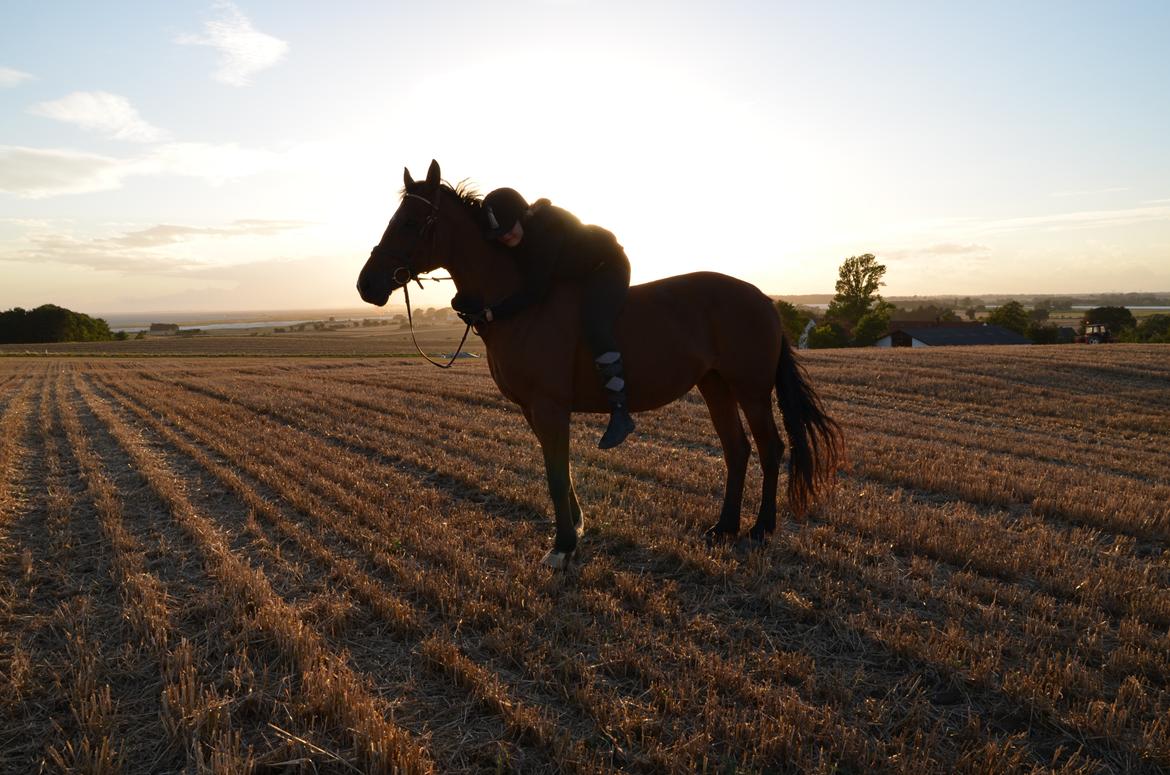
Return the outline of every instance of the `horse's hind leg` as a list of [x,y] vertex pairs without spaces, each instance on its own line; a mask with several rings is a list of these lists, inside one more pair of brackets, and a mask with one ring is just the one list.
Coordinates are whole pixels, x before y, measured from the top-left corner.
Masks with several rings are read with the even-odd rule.
[[762,541],[776,529],[776,499],[780,461],[784,451],[784,445],[777,428],[773,411],[771,391],[767,391],[761,399],[741,402],[748,424],[753,436],[761,464],[763,484],[759,514],[757,520],[750,532],[751,539]]
[[735,398],[725,380],[716,372],[710,372],[698,382],[698,388],[706,403],[714,426],[722,444],[727,471],[727,475],[724,500],[718,523],[707,530],[707,534],[714,537],[733,536],[738,533],[743,492],[747,463],[750,453],[750,446],[741,422]]

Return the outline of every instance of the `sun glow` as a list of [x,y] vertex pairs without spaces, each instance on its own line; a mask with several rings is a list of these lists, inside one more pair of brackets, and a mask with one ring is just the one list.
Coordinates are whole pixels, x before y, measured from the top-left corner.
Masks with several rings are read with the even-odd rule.
[[[498,186],[514,186],[531,200],[545,195],[587,221],[613,230],[630,255],[634,282],[700,269],[717,269],[760,281],[786,273],[785,256],[813,237],[819,221],[811,195],[818,187],[807,143],[771,133],[776,125],[757,105],[724,93],[698,75],[681,76],[649,63],[611,58],[601,65],[591,59],[559,57],[553,66],[528,73],[512,94],[486,89],[477,73],[516,71],[520,62],[502,58],[420,81],[407,103],[382,112],[395,137],[389,146],[408,154],[412,172],[421,176],[430,156],[437,157],[448,180],[471,178],[484,192]],[[383,136],[379,153],[386,153],[388,140]]]

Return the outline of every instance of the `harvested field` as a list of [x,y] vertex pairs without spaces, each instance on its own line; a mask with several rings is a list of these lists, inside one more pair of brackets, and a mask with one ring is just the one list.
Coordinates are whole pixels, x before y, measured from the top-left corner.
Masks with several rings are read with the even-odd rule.
[[[537,563],[553,537],[540,453],[518,410],[498,395],[482,360],[442,373],[413,358],[0,358],[0,771],[173,772],[771,771],[846,772],[1161,772],[1170,767],[1170,350],[1162,345],[804,353],[810,376],[846,430],[853,466],[831,500],[800,525],[788,518],[763,550],[706,547],[701,532],[719,513],[724,462],[699,397],[641,416],[638,439],[606,454],[594,448],[602,417],[577,420],[573,459],[587,530],[582,566],[556,576]],[[759,472],[751,472],[745,502],[745,528],[755,516]]]

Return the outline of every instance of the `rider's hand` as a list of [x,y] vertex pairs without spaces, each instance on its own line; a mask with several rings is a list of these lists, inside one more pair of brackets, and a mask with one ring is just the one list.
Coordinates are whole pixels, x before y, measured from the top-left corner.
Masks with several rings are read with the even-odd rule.
[[493,321],[493,316],[490,310],[484,306],[482,298],[476,295],[459,292],[451,301],[451,306],[463,321],[469,325]]

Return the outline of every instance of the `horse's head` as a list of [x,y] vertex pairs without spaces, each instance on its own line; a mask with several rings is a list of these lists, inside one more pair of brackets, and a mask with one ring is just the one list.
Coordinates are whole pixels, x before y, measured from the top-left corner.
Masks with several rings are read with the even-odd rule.
[[441,189],[440,169],[438,163],[432,159],[425,181],[415,182],[408,171],[404,169],[405,189],[401,204],[391,219],[379,243],[373,249],[358,278],[357,289],[363,301],[384,307],[393,291],[405,285],[420,274],[436,269],[441,261],[437,247],[437,222]]

